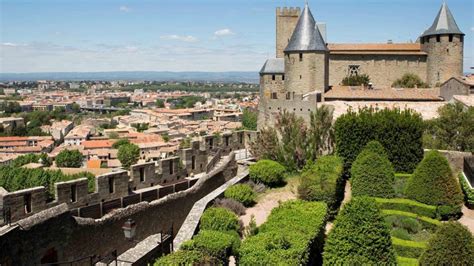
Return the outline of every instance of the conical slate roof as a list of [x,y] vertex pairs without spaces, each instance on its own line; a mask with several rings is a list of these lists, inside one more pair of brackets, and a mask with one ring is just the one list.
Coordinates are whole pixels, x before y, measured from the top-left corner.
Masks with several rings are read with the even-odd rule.
[[316,26],[316,23],[312,14],[307,4],[301,14],[298,21],[289,43],[284,51],[285,52],[313,51],[327,51],[328,49],[323,39],[319,30]]
[[448,34],[458,34],[465,35],[460,30],[457,25],[453,16],[448,7],[446,3],[443,3],[431,27],[426,30],[420,37],[431,36],[429,35]]

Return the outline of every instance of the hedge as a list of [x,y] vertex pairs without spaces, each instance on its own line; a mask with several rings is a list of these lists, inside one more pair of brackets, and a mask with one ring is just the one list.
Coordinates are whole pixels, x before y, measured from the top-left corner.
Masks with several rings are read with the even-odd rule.
[[437,226],[441,225],[441,222],[435,219],[430,218],[425,216],[421,216],[414,213],[396,210],[381,210],[384,215],[389,216],[387,215],[403,216],[408,217],[415,218],[422,223],[423,227],[429,229],[435,229],[438,227]]
[[273,209],[267,220],[260,228],[256,235],[246,238],[243,242],[239,252],[241,265],[308,265],[321,263],[320,252],[322,251],[326,219],[326,215],[327,207],[325,203],[319,202],[307,202],[299,200],[293,200],[282,203],[279,207]]
[[397,264],[401,266],[418,266],[419,264],[419,263],[418,259],[413,258],[409,258],[397,256]]
[[398,256],[404,257],[415,258],[419,258],[421,255],[425,250],[427,246],[427,242],[421,242],[406,240],[401,239],[392,236],[392,243]]
[[464,193],[465,201],[466,202],[468,207],[470,208],[474,208],[474,189],[470,187],[463,173],[461,172],[458,177],[459,177],[459,179],[463,193]]
[[235,200],[241,203],[245,206],[250,206],[255,202],[256,194],[250,186],[251,185],[245,184],[237,184],[230,187],[224,192],[224,196],[231,199]]
[[250,179],[256,182],[260,182],[266,185],[271,186],[277,186],[283,182],[284,174],[286,171],[285,167],[279,163],[271,160],[260,160],[249,167],[249,173]]
[[301,199],[311,201],[324,201],[328,206],[329,212],[331,216],[336,214],[344,195],[344,181],[342,177],[343,169],[343,163],[342,159],[336,156],[325,155],[317,159],[316,163],[306,165],[301,175],[301,181],[298,187],[298,197]]
[[423,216],[436,219],[437,217],[437,210],[436,206],[429,205],[417,202],[409,199],[397,198],[388,199],[384,198],[375,198],[375,202],[376,201],[380,209],[399,210],[399,211],[410,212]]
[[347,172],[359,153],[369,141],[374,140],[379,141],[388,153],[388,157],[397,172],[411,173],[415,168],[418,163],[423,157],[422,134],[423,136],[423,121],[420,115],[410,110],[389,109],[377,110],[373,108],[364,108],[357,111],[351,110],[339,117],[335,123],[335,141],[337,154],[345,159],[345,168]]
[[187,241],[182,244],[181,249],[186,250],[196,250],[201,252],[205,254],[210,257],[215,258],[225,264],[227,261],[229,256],[233,255],[237,255],[237,252],[240,245],[240,238],[237,232],[233,231],[227,232],[208,230],[202,230],[191,240]]
[[231,211],[227,209],[219,207],[213,207],[206,209],[201,217],[200,222],[200,229],[203,230],[228,231],[234,231],[238,232],[240,228],[237,215]]
[[336,218],[333,228],[328,235],[324,249],[323,258],[324,265],[333,265],[386,264],[388,265],[396,263],[395,253],[392,244],[389,227],[378,208],[376,202],[372,198],[364,197],[355,197],[348,203],[342,209]]
[[218,261],[214,258],[209,257],[200,251],[194,250],[179,250],[177,251],[162,257],[155,261],[154,266],[171,265],[218,265]]

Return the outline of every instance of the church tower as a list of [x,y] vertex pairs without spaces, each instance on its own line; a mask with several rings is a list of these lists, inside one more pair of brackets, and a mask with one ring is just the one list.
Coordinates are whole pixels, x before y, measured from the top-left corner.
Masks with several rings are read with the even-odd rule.
[[293,33],[287,46],[284,51],[285,81],[285,88],[287,95],[287,99],[295,99],[295,97],[301,97],[306,94],[317,91],[323,93],[328,89],[329,69],[329,51],[317,26],[314,18],[307,3],[299,18]]
[[461,76],[463,73],[463,53],[464,33],[461,32],[455,21],[455,20],[446,3],[443,3],[431,27],[426,30],[420,37],[421,49],[428,54],[427,61],[427,83],[432,86],[439,85],[453,76]]

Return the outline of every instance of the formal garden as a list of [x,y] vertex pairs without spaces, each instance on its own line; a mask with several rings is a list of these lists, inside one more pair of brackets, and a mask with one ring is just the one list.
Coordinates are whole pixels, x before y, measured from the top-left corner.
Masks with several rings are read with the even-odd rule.
[[[222,198],[216,199],[213,206],[207,209],[202,217],[199,232],[177,252],[157,260],[157,265],[228,264],[229,262],[244,265],[380,265],[471,265],[474,260],[474,238],[472,232],[457,220],[463,215],[462,208],[474,204],[474,191],[463,176],[461,171],[452,167],[444,155],[436,150],[424,150],[428,127],[419,114],[410,111],[365,109],[346,113],[333,122],[331,110],[323,106],[313,113],[308,124],[293,114],[282,112],[275,127],[261,130],[251,148],[256,161],[249,169],[249,181],[228,188]],[[271,211],[260,208],[267,198],[276,195],[283,195]],[[242,219],[256,210],[267,212],[260,220],[251,215],[250,221]],[[446,144],[453,140],[445,139]]]

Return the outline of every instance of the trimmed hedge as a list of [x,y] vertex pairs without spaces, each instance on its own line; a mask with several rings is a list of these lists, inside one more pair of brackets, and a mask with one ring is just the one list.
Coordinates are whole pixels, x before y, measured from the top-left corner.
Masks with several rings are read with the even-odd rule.
[[397,210],[407,212],[411,212],[423,216],[436,219],[437,217],[437,210],[436,206],[429,205],[417,202],[409,199],[397,198],[388,199],[384,198],[375,198],[375,202],[376,201],[380,209]]
[[356,197],[344,206],[335,220],[333,228],[328,235],[324,249],[323,258],[324,265],[333,265],[386,264],[388,265],[396,263],[395,253],[392,244],[389,227],[378,208],[375,200],[367,197]]
[[217,265],[218,261],[217,260],[206,255],[200,251],[194,250],[179,250],[177,251],[162,257],[155,261],[154,266],[171,265]]
[[441,225],[433,237],[428,242],[427,248],[420,258],[420,265],[472,265],[474,261],[474,238],[470,231],[464,226],[457,222],[448,222]]
[[342,159],[336,156],[325,155],[317,159],[316,163],[305,166],[305,168],[301,176],[301,181],[298,187],[298,197],[301,199],[311,201],[324,201],[328,206],[330,215],[335,215],[344,196],[344,181],[342,177],[343,169],[343,163]]
[[408,198],[427,204],[439,206],[439,205],[448,206],[450,207],[440,209],[442,216],[447,216],[454,215],[460,212],[463,199],[463,195],[460,186],[454,176],[447,160],[444,156],[437,151],[433,150],[428,152],[423,160],[417,167],[413,175],[408,182],[405,193]]
[[397,109],[391,110],[387,109],[379,110],[372,108],[364,108],[357,111],[350,110],[341,116],[335,121],[335,141],[337,154],[345,159],[345,170],[348,171],[359,153],[369,141],[376,140],[380,142],[387,152],[388,158],[392,163],[396,172],[411,173],[423,157],[423,147],[422,138],[424,126],[423,121],[420,115],[410,110],[402,110]]
[[245,206],[250,206],[255,203],[256,194],[250,186],[251,185],[245,184],[237,184],[230,187],[224,192],[224,196],[227,198],[235,200],[241,203]]
[[404,257],[415,258],[419,258],[421,255],[425,250],[427,246],[427,242],[419,242],[415,241],[405,240],[395,237],[392,236],[392,243],[398,256]]
[[202,230],[191,240],[187,241],[182,244],[181,249],[186,250],[194,250],[199,251],[210,257],[215,258],[225,264],[227,261],[229,256],[233,255],[237,255],[237,252],[240,245],[240,238],[237,232],[233,231],[227,232],[208,230]]
[[470,187],[464,176],[462,172],[458,175],[462,190],[463,191],[466,204],[469,208],[474,208],[474,189]]
[[286,173],[286,168],[278,162],[270,160],[260,160],[249,167],[249,175],[251,180],[255,182],[260,182],[266,185],[271,186],[275,186],[279,185],[283,182],[284,176],[285,171]]
[[420,222],[421,222],[424,228],[431,229],[436,229],[441,223],[440,221],[424,216],[420,216],[414,213],[401,211],[395,210],[382,210],[382,214],[388,216],[388,215],[403,216],[408,217],[415,218]]
[[365,196],[391,198],[395,196],[394,184],[395,178],[393,167],[389,160],[383,155],[377,154],[368,149],[364,149],[351,166],[351,174],[352,196]]
[[244,265],[309,265],[321,263],[320,252],[322,251],[326,219],[326,215],[327,207],[325,203],[319,202],[307,202],[299,200],[293,200],[282,203],[279,207],[273,209],[267,220],[260,228],[256,235],[246,238],[243,242],[239,252],[240,256],[239,264]]
[[418,259],[413,258],[409,258],[397,256],[397,264],[400,266],[418,266],[419,264],[419,263]]
[[227,209],[219,207],[213,207],[206,209],[201,217],[200,222],[200,229],[203,230],[228,231],[234,231],[238,232],[240,228],[237,215],[231,211]]

